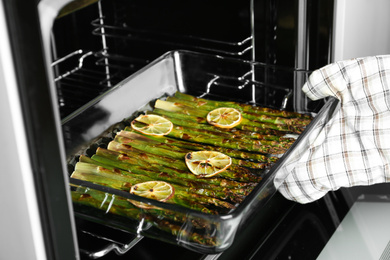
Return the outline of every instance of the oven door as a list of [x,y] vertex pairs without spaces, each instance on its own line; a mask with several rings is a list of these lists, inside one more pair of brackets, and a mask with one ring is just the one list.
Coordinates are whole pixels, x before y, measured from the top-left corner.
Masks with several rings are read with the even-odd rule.
[[43,50],[38,14],[37,1],[0,0],[0,34],[1,39],[0,52],[0,117],[2,124],[0,133],[2,176],[0,192],[2,199],[0,204],[1,208],[0,259],[77,259],[79,255],[72,211],[67,188],[68,182],[65,169],[60,121],[54,100],[54,96],[49,85]]

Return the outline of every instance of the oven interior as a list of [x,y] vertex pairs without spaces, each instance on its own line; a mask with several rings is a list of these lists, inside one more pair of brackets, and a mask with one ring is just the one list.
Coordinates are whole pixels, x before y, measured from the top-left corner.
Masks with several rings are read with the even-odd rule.
[[[297,28],[288,24],[288,19],[297,20],[297,14],[286,11],[290,8],[296,11],[297,3],[284,7],[277,1],[190,1],[183,2],[175,0],[165,1],[149,0],[145,1],[137,0],[130,1],[122,0],[102,0],[80,8],[70,6],[71,11],[58,15],[51,34],[54,78],[61,118],[65,118],[94,98],[105,92],[161,55],[172,50],[186,50],[249,61],[256,60],[274,65],[285,65],[294,67],[296,55],[294,40],[287,46],[281,44],[281,39],[288,37],[295,39]],[[163,252],[177,252],[178,256],[188,259],[198,259],[208,257],[174,245],[170,245],[133,234],[76,218],[77,230],[82,258],[89,259],[114,259],[123,255],[136,254],[141,255],[147,253],[144,257],[154,259],[153,253],[148,250],[151,246],[171,248]],[[312,37],[310,50],[317,53],[311,56],[311,66],[317,67],[327,63],[329,56],[330,26],[326,19],[316,17],[307,29]],[[318,4],[311,3],[309,7],[314,10],[325,7],[330,10],[330,5],[321,0]],[[262,26],[253,27],[253,18]],[[303,80],[298,78],[296,83],[301,84]],[[303,102],[301,97],[294,103]],[[255,52],[255,45],[261,51]],[[304,109],[311,105],[304,103]],[[315,110],[314,106],[307,110]],[[255,10],[258,15],[254,16]]]
[[[175,0],[164,1],[150,0],[145,1],[107,0],[93,1],[75,1],[62,9],[54,23],[51,35],[53,62],[52,66],[55,74],[61,117],[65,117],[100,93],[105,91],[158,57],[171,50],[189,50],[203,53],[259,62],[267,64],[307,70],[313,70],[329,63],[331,54],[333,7],[333,1],[307,1],[307,5],[302,7],[298,5],[299,1],[250,0],[240,1],[189,1],[185,3]],[[299,35],[302,30],[307,38],[304,43],[300,43]],[[306,59],[302,67],[297,59],[304,55]],[[305,16],[305,23],[301,27],[299,20],[301,16]],[[300,44],[304,46],[304,50],[298,50]]]
[[116,0],[114,1],[100,1],[87,7],[59,18],[55,21],[52,35],[54,64],[61,116],[66,116],[89,100],[108,89],[166,52],[172,50],[183,49],[250,60],[252,55],[252,48],[249,1],[243,1],[239,3],[235,1],[215,1],[206,4],[193,1],[186,3],[179,1],[130,1]]

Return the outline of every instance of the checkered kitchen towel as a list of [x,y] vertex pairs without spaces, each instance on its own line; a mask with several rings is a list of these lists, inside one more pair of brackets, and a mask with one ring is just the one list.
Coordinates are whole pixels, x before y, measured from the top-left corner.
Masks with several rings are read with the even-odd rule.
[[324,98],[328,96],[333,96],[339,99],[341,104],[340,108],[330,121],[326,122],[324,128],[313,130],[318,132],[315,139],[309,141],[309,148],[305,150],[277,174],[274,182],[279,191],[288,199],[302,203],[307,203],[319,199],[331,190],[336,190],[342,187],[350,187],[360,185],[370,185],[390,181],[390,55],[352,59],[331,64],[313,72],[308,81],[303,87],[303,90],[309,98],[315,100]]

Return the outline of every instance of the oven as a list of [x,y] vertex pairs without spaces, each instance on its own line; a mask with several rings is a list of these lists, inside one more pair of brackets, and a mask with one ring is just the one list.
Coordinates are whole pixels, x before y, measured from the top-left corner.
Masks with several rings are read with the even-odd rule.
[[[123,116],[119,111],[126,100],[115,106],[109,96],[118,101],[120,96],[129,96],[129,103],[137,104],[128,110],[134,112],[150,100],[172,93],[177,89],[196,95],[221,99],[228,98],[246,103],[263,103],[270,107],[314,114],[318,121],[328,119],[337,106],[337,100],[312,102],[303,96],[300,89],[312,70],[319,68],[335,60],[356,56],[379,54],[388,51],[386,34],[374,35],[379,38],[377,46],[349,49],[347,33],[340,37],[341,32],[350,32],[354,26],[347,22],[357,18],[350,13],[350,1],[311,1],[307,0],[287,1],[262,0],[240,1],[190,1],[90,0],[64,1],[60,0],[26,1],[13,0],[0,2],[0,39],[0,91],[2,157],[2,225],[0,259],[155,259],[162,258],[185,259],[312,259],[331,256],[333,233],[347,220],[368,202],[378,202],[384,213],[388,204],[388,185],[340,190],[329,194],[322,199],[307,205],[301,205],[285,200],[272,186],[272,175],[250,200],[242,214],[246,216],[227,231],[225,247],[206,249],[189,243],[178,236],[168,237],[148,230],[143,223],[128,225],[126,220],[109,216],[101,211],[89,211],[72,202],[70,186],[86,184],[69,178],[73,168],[74,151],[84,145],[90,147],[92,139],[125,116],[130,116],[127,110]],[[363,2],[359,3],[363,10],[371,9],[386,22],[387,17],[376,12],[385,3],[380,1],[373,7],[367,7]],[[152,87],[166,82],[171,87],[164,89]],[[276,171],[290,157],[286,156],[272,171]],[[87,188],[105,191],[91,184]],[[265,194],[266,198],[261,203],[255,202]],[[107,107],[99,107],[104,103],[110,103]],[[303,136],[299,144],[306,140]]]

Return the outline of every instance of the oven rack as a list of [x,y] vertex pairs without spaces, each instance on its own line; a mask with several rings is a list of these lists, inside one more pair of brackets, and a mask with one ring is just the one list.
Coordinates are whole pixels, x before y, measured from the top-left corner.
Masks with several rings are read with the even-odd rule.
[[[147,60],[111,53],[106,48],[95,52],[91,51],[77,50],[59,59],[52,63],[52,67],[54,71],[60,110],[62,118],[69,114],[83,105],[88,101],[103,93],[149,63]],[[245,88],[252,89],[253,94],[251,99],[249,99],[251,104],[261,103],[260,99],[266,99],[274,93],[265,93],[259,94],[265,86],[272,86],[273,89],[284,90],[285,94],[281,101],[277,100],[272,106],[275,108],[284,110],[291,99],[293,90],[287,87],[282,83],[279,84],[273,80],[269,80],[269,75],[273,74],[273,69],[270,65],[267,70],[261,71],[248,71],[240,76],[222,75],[209,75],[210,79],[205,92],[199,93],[199,97],[209,96],[207,98],[218,99],[211,91],[213,88],[222,86],[228,89],[237,90]],[[246,98],[241,102],[248,102],[248,98]],[[64,65],[69,62],[74,65]]]
[[106,50],[94,51],[87,51],[79,49],[53,62],[52,67],[54,74],[54,80],[56,87],[60,112],[62,118],[74,111],[89,101],[118,83],[148,63],[146,60],[131,58],[119,55],[109,55]]
[[161,47],[161,45],[170,47],[167,49],[182,49],[202,52],[233,57],[242,57],[248,54],[250,54],[253,49],[253,36],[248,36],[236,41],[219,40],[189,35],[182,35],[166,32],[148,30],[136,29],[129,27],[125,24],[119,26],[115,25],[105,24],[104,16],[91,21],[91,23],[94,28],[92,32],[93,35],[110,38],[117,38],[123,40],[145,43],[152,43],[153,45]]

